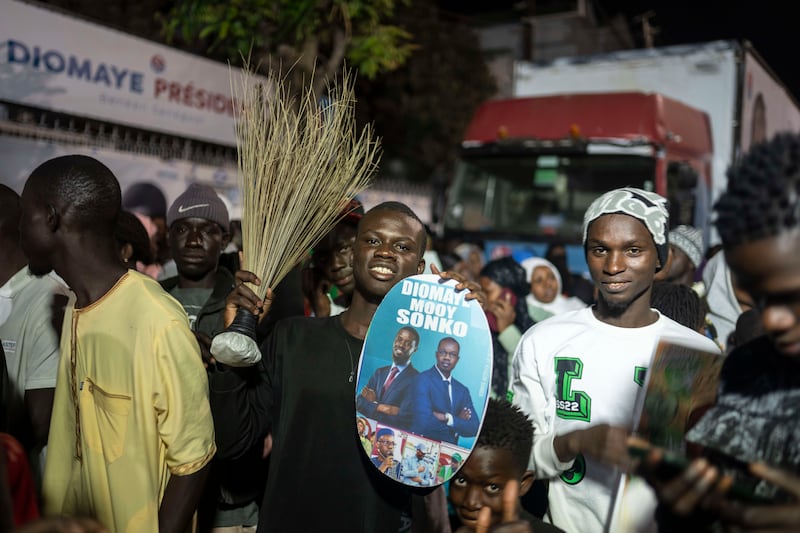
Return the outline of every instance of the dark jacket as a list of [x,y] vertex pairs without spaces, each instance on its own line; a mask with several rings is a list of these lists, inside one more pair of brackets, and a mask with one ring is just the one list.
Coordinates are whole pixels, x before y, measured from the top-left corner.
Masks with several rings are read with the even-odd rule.
[[[212,463],[212,469],[206,492],[203,497],[204,506],[201,510],[201,515],[213,509],[214,499],[218,505],[233,507],[253,501],[259,502],[265,480],[265,465],[262,456],[263,444],[256,444],[235,460],[226,460],[216,457]],[[210,296],[201,309],[194,324],[194,330],[207,335],[211,338],[224,330],[224,317],[225,299],[234,287],[235,281],[234,277],[225,267],[219,267],[215,285]],[[210,387],[213,388],[216,381],[225,380],[225,373],[210,365],[207,373]],[[168,292],[178,285],[178,277],[172,277],[160,282],[163,288]],[[211,520],[212,516],[202,516],[200,529],[204,531],[210,528],[206,521]],[[219,427],[215,429],[218,448],[221,436]]]
[[[367,456],[357,435],[354,405],[356,383],[351,379],[364,341],[352,337],[343,327],[339,316],[320,318],[292,318],[279,321],[261,347],[263,358],[254,367],[229,369],[220,373],[228,379],[211,383],[210,399],[217,437],[218,457],[237,458],[263,440],[263,436],[271,429],[274,439],[269,473],[257,531],[277,532],[294,531],[344,531],[355,533],[399,531],[401,523],[409,523],[410,489],[379,473]],[[314,502],[313,512],[309,512],[308,502]]]
[[[223,331],[224,327],[223,320],[223,313],[225,306],[225,300],[228,295],[235,286],[235,280],[233,275],[224,267],[218,267],[216,282],[211,295],[202,308],[197,317],[194,326],[194,330],[205,334],[212,338],[217,334]],[[170,292],[178,286],[179,277],[175,276],[161,281],[160,284],[165,291]]]

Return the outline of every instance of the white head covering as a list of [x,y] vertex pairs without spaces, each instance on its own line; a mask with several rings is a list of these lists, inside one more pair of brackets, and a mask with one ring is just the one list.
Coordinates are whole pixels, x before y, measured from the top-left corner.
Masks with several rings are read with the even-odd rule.
[[[541,313],[536,313],[533,308],[537,308],[545,311],[551,315],[554,315],[573,310],[585,307],[585,304],[580,299],[572,297],[566,297],[561,294],[563,286],[561,277],[556,267],[552,263],[545,259],[537,257],[531,257],[522,261],[521,265],[525,270],[529,282],[530,282],[533,272],[537,267],[548,267],[553,273],[557,282],[557,293],[553,301],[547,303],[539,301],[531,292],[526,297],[526,302],[529,308],[529,314],[536,320],[541,320]],[[540,315],[538,319],[536,315]]]
[[457,245],[453,251],[457,255],[464,261],[468,260],[472,252],[476,252],[482,259],[483,255],[482,251],[477,245],[470,243],[462,243]]
[[584,216],[582,243],[586,245],[589,225],[599,217],[608,214],[624,214],[636,218],[644,224],[654,241],[659,261],[658,271],[667,264],[668,254],[668,226],[669,222],[668,203],[666,199],[655,193],[632,187],[624,187],[606,193],[594,200],[587,209]]
[[717,341],[725,351],[729,335],[735,330],[736,322],[742,311],[734,292],[729,269],[725,260],[724,252],[720,251],[707,262],[703,272],[703,279],[706,289],[706,298],[709,309],[708,318],[714,326],[717,332]]
[[703,257],[704,247],[702,230],[686,225],[680,225],[669,232],[669,242],[683,251],[687,256],[696,269],[700,266]]
[[543,258],[537,257],[531,257],[522,261],[521,265],[525,271],[528,281],[530,282],[534,271],[537,267],[541,267],[543,266],[549,268],[553,273],[556,279],[558,287],[557,293],[561,294],[563,288],[561,276],[556,267],[549,261]]

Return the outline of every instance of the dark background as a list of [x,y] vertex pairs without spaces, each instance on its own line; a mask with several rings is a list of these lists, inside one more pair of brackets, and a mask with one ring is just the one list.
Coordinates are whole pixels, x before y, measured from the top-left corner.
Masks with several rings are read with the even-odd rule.
[[[655,12],[649,20],[657,32],[654,36],[654,46],[702,42],[723,39],[745,39],[750,41],[758,52],[792,93],[796,99],[800,101],[800,73],[794,51],[796,47],[794,39],[800,25],[794,13],[794,3],[765,0],[758,2],[739,0],[720,1],[716,0],[589,0],[593,7],[597,19],[601,21],[620,13],[625,16],[638,46],[645,46],[641,23],[633,20],[637,16],[649,11]],[[547,4],[560,2],[556,0],[440,0],[439,4],[442,8],[475,20],[495,20],[510,15],[525,15],[537,10],[537,4],[545,8]]]
[[[656,13],[651,22],[660,30],[655,37],[655,44],[667,45],[725,39],[748,39],[755,48],[797,99],[800,94],[800,74],[795,56],[792,52],[792,37],[798,31],[798,20],[794,14],[793,3],[764,0],[760,2],[746,1],[719,1],[697,0],[693,2],[683,1],[662,1],[604,0],[598,3],[610,14],[619,12],[632,16],[651,9]],[[641,29],[633,32],[637,39],[641,37]]]

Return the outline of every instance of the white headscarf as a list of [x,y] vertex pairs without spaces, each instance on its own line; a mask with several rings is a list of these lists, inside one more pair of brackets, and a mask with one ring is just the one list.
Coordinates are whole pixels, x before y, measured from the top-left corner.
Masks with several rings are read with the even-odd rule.
[[742,311],[734,292],[729,269],[725,260],[724,252],[720,251],[707,262],[703,272],[703,279],[706,289],[706,299],[709,309],[708,318],[715,327],[717,334],[717,341],[725,351],[729,335],[735,330],[737,320]]
[[657,272],[668,262],[668,229],[669,217],[666,199],[655,193],[631,187],[624,187],[606,193],[594,200],[587,209],[584,215],[583,230],[583,242],[585,246],[588,236],[588,229],[590,224],[599,217],[606,214],[625,214],[639,220],[644,224],[654,240],[659,261]]
[[562,293],[563,286],[561,277],[556,267],[550,262],[545,259],[537,257],[531,257],[522,261],[521,265],[525,270],[529,284],[533,273],[537,267],[548,267],[553,273],[557,282],[557,293],[553,301],[548,303],[542,302],[535,298],[532,292],[526,296],[526,302],[529,308],[529,312],[534,319],[538,321],[542,319],[542,313],[536,313],[534,309],[539,309],[544,311],[551,316],[565,312],[583,308],[587,305],[579,299],[574,297],[565,297]]

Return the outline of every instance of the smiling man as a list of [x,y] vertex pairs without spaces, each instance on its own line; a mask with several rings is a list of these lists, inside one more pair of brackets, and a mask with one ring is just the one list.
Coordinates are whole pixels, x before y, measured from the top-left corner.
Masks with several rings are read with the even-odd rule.
[[398,330],[392,345],[392,365],[381,367],[375,371],[357,399],[357,408],[359,412],[383,424],[400,429],[408,429],[409,420],[407,412],[400,413],[407,392],[414,382],[419,372],[413,366],[411,359],[412,354],[416,352],[419,344],[419,334],[414,328],[407,326]]
[[[291,318],[278,322],[261,347],[263,358],[255,367],[234,369],[222,373],[229,381],[212,383],[212,408],[222,457],[237,457],[271,430],[273,441],[270,468],[257,530],[274,531],[318,531],[379,532],[410,531],[411,490],[379,473],[364,452],[357,434],[354,404],[357,371],[364,339],[377,307],[392,287],[407,276],[423,273],[426,234],[423,224],[410,208],[398,202],[387,202],[370,209],[360,221],[353,251],[354,292],[350,307],[340,315],[329,317]],[[243,307],[257,314],[263,304],[246,285],[239,285],[227,300],[231,308]],[[260,283],[252,273],[239,272],[238,279]]]
[[567,531],[602,531],[614,526],[615,510],[622,498],[613,498],[624,482],[617,466],[627,461],[626,438],[632,422],[634,405],[657,341],[662,337],[674,338],[703,350],[718,353],[718,349],[712,341],[662,315],[650,307],[651,292],[655,274],[666,264],[668,253],[668,214],[666,200],[654,193],[632,188],[623,188],[606,193],[591,204],[584,216],[584,244],[587,263],[598,294],[596,306],[558,315],[536,325],[523,336],[515,355],[512,387],[513,399],[533,420],[535,429],[530,465],[538,478],[549,478],[549,521]]

